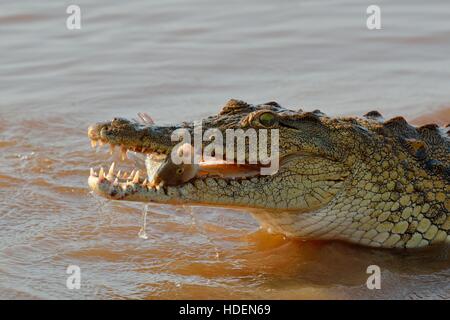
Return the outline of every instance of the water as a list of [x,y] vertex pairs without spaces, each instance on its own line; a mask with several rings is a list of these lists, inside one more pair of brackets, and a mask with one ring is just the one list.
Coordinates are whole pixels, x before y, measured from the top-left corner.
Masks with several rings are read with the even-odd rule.
[[[282,105],[312,110],[318,108],[331,115],[359,115],[376,108],[386,117],[402,115],[415,123],[450,123],[450,3],[446,1],[376,1],[382,10],[382,31],[368,31],[365,25],[367,1],[207,1],[77,1],[82,13],[82,31],[68,31],[65,26],[67,7],[72,1],[43,1],[0,2],[0,298],[143,298],[287,298],[450,298],[450,261],[447,248],[408,253],[369,249],[333,242],[301,242],[266,234],[246,212],[224,208],[149,206],[145,229],[148,239],[137,236],[142,224],[142,204],[110,202],[91,194],[86,186],[89,168],[111,163],[107,151],[92,152],[86,134],[88,124],[116,116],[135,117],[138,112],[148,112],[158,124],[192,120],[217,112],[229,98],[239,98],[255,104],[276,99]],[[366,289],[366,268],[372,264],[380,265],[382,272],[382,290]],[[66,270],[69,265],[79,265],[82,277],[80,290],[67,290]],[[116,159],[121,169],[132,166],[132,160],[121,162]]]
[[143,216],[142,226],[138,233],[139,238],[146,240],[148,239],[148,236],[146,232],[146,225],[148,210],[148,205],[144,205]]

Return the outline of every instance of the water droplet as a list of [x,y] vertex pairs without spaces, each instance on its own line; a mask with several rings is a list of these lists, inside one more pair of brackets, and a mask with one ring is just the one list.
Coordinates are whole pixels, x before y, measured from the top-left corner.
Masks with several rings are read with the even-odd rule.
[[148,209],[148,205],[144,205],[143,212],[143,224],[138,234],[139,238],[144,239],[144,240],[148,239],[148,237],[146,233],[146,220]]

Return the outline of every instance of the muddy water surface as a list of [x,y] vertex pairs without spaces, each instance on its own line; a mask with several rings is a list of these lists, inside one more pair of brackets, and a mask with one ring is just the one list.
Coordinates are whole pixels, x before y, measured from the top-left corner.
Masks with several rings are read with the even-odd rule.
[[[230,98],[239,98],[254,103],[276,100],[283,105],[311,110],[318,108],[331,115],[359,115],[376,108],[387,118],[401,114],[416,124],[433,122],[450,123],[450,5],[448,1],[377,1],[382,8],[383,30],[369,31],[365,26],[366,1],[201,1],[80,1],[83,29],[69,32],[65,26],[67,1],[14,1],[0,5],[0,298],[145,298],[287,298],[450,298],[450,250],[442,248],[411,253],[369,249],[333,242],[302,242],[266,234],[245,211],[200,207],[148,206],[147,239],[138,238],[144,208],[141,204],[107,201],[91,194],[86,186],[89,169],[112,161],[105,150],[95,153],[90,147],[85,132],[90,123],[118,116],[133,117],[139,112],[148,112],[161,124],[195,119],[214,113]],[[382,289],[371,291],[366,288],[366,267],[373,263],[382,268]],[[82,285],[80,290],[67,290],[65,270],[69,264],[81,266]],[[131,166],[130,160],[120,166]]]

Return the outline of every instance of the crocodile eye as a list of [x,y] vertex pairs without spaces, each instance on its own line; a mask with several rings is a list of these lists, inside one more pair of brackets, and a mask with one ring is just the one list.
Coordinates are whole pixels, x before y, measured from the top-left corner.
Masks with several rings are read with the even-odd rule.
[[184,172],[184,168],[180,167],[182,168],[178,168],[176,171],[176,173],[180,175],[181,174]]
[[259,116],[259,122],[263,125],[267,127],[270,127],[274,125],[276,121],[275,117],[272,113],[266,112]]

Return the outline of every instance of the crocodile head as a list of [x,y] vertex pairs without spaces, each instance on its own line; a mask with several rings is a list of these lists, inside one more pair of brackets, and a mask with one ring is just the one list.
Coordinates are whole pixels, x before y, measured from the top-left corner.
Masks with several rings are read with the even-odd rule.
[[[119,146],[124,153],[128,150],[147,155],[147,174],[117,175],[112,167],[108,173],[91,171],[89,183],[92,190],[108,199],[177,204],[187,204],[240,207],[246,208],[269,231],[302,238],[343,240],[372,246],[393,247],[417,247],[448,240],[449,218],[449,182],[448,177],[449,155],[449,142],[447,137],[431,126],[415,129],[402,118],[395,118],[384,123],[377,112],[368,113],[365,118],[330,118],[318,111],[308,112],[288,110],[273,102],[253,106],[242,101],[230,100],[217,115],[206,118],[199,123],[185,123],[166,127],[118,118],[89,126],[88,135],[92,142]],[[176,129],[185,129],[194,149],[204,151],[211,145],[208,134],[212,129],[223,135],[223,157],[226,161],[210,163],[204,161],[197,173],[186,179],[175,179],[176,183],[168,185],[152,176],[163,167],[165,174],[177,174],[177,166],[168,166],[166,159],[180,142],[171,140]],[[260,138],[254,150],[247,142],[244,147],[244,164],[237,163],[237,152],[227,149],[226,138],[240,129],[246,132],[252,128],[259,138],[261,133],[267,133],[267,139]],[[265,170],[274,163],[250,162],[251,150],[271,155],[271,161],[277,163],[276,170]],[[196,140],[196,130],[200,130],[203,140]]]

